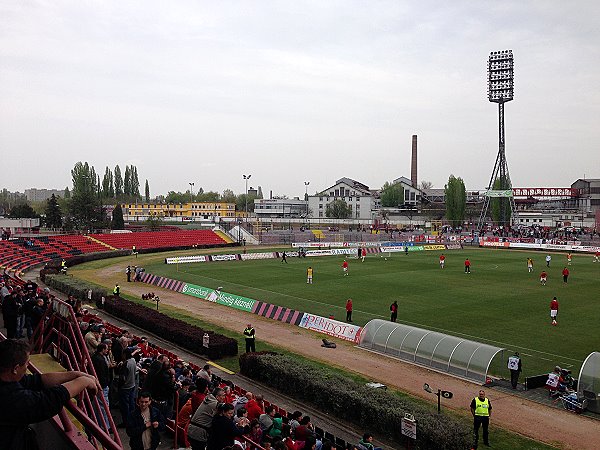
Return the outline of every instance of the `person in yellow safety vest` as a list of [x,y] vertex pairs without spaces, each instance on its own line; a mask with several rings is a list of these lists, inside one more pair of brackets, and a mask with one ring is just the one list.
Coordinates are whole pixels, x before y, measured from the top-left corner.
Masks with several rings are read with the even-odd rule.
[[66,273],[67,270],[66,261],[65,259],[62,259],[61,264],[61,273]]
[[116,284],[113,290],[113,295],[117,297],[121,296],[120,295],[120,288],[119,284]]
[[479,436],[479,429],[481,425],[483,428],[483,440],[485,446],[490,446],[488,436],[489,420],[491,415],[492,407],[491,402],[485,396],[484,390],[480,390],[478,396],[473,399],[470,406],[471,412],[474,418],[474,440],[473,449],[477,449]]
[[246,353],[250,352],[254,352],[256,351],[255,346],[255,330],[251,325],[249,323],[243,333],[245,338],[246,346]]

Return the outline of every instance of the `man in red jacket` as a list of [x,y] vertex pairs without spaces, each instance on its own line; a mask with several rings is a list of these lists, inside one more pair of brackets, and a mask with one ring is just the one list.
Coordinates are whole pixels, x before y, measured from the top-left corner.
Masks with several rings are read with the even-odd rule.
[[470,269],[471,263],[469,259],[467,258],[465,261],[464,266],[465,264],[465,273],[471,274],[469,273],[471,273]]
[[568,282],[569,272],[568,268],[566,267],[565,266],[562,272],[563,278],[563,282],[566,283]]
[[248,401],[246,405],[246,409],[248,413],[247,416],[250,421],[257,419],[264,413],[264,409],[263,396],[260,394],[258,394]]
[[349,298],[347,299],[346,308],[346,321],[350,323],[352,322],[352,315],[353,307],[353,303],[351,298]]

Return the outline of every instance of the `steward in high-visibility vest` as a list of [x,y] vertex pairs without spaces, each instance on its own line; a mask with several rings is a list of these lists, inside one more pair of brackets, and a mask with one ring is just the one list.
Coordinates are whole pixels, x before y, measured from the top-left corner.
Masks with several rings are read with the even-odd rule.
[[479,432],[480,425],[483,427],[483,437],[484,445],[489,446],[488,431],[492,407],[491,402],[485,396],[485,392],[480,389],[479,395],[472,400],[470,407],[474,420],[474,439],[473,448],[477,449],[478,444]]
[[116,284],[113,290],[113,295],[117,297],[119,297],[120,293],[120,286],[117,284]]
[[249,323],[243,333],[245,338],[246,346],[246,353],[250,352],[254,352],[256,351],[255,346],[255,330],[251,325]]
[[482,400],[478,397],[474,397],[475,403],[475,410],[474,415],[477,416],[484,416],[489,417],[490,413],[489,414],[490,403],[488,399],[484,397],[484,400]]

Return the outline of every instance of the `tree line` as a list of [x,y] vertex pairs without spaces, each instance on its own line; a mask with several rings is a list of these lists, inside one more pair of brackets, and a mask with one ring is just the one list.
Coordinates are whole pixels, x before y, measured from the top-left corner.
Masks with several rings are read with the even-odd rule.
[[[106,166],[102,180],[94,167],[87,162],[77,162],[71,171],[72,185],[66,188],[64,198],[53,195],[42,205],[36,205],[37,211],[27,202],[25,195],[9,193],[6,189],[0,192],[0,207],[12,218],[41,218],[43,225],[49,228],[63,228],[67,230],[114,229],[122,229],[124,225],[121,204],[137,202],[149,203],[153,202],[160,203],[215,202],[234,203],[237,210],[252,212],[254,208],[254,200],[263,198],[261,187],[254,193],[236,195],[231,189],[226,189],[221,193],[213,191],[205,192],[201,187],[195,193],[190,190],[183,192],[170,191],[166,196],[159,195],[152,200],[148,180],[145,180],[144,197],[140,193],[140,185],[137,167],[133,165],[126,165],[123,173],[117,164],[114,170]],[[106,205],[115,205],[111,221],[106,215]],[[160,218],[154,218],[151,225],[156,227]]]
[[[226,189],[221,193],[214,191],[205,191],[201,187],[196,191],[169,191],[166,196],[160,195],[151,200],[148,180],[145,180],[144,197],[140,195],[140,187],[137,166],[127,164],[123,175],[118,164],[113,170],[106,166],[102,182],[94,167],[87,163],[77,162],[71,171],[72,183],[71,189],[66,187],[64,199],[53,196],[46,201],[43,209],[42,222],[48,228],[82,229],[123,228],[123,214],[120,204],[141,201],[147,203],[153,201],[159,203],[215,202],[232,203],[236,204],[236,210],[252,212],[254,208],[254,200],[263,198],[261,186],[256,192],[245,193],[237,195],[230,189]],[[467,212],[467,198],[464,180],[451,174],[444,188],[445,198],[445,217],[451,226],[459,226],[464,223]],[[40,217],[40,208],[37,212],[27,203],[24,195],[14,194],[4,189],[0,192],[0,208],[9,212],[8,216],[15,218],[31,218]],[[380,191],[380,202],[382,207],[408,208],[404,201],[404,189],[400,183],[385,182]],[[326,217],[340,219],[352,218],[352,209],[344,200],[339,199],[327,204],[325,213]],[[510,216],[510,207],[505,199],[492,198],[490,212],[494,221],[508,223]],[[108,221],[105,208],[109,204],[115,204],[112,221]],[[418,187],[422,189],[431,188],[432,184],[423,180]],[[492,186],[496,189],[506,184],[497,179]]]

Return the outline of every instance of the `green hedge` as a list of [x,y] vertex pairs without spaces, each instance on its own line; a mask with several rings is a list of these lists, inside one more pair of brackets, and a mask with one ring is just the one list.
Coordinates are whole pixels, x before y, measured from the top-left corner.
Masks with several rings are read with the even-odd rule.
[[74,297],[83,301],[88,301],[88,291],[92,289],[92,301],[96,302],[96,304],[100,304],[101,298],[107,296],[107,292],[105,289],[98,286],[76,278],[67,275],[55,274],[51,274],[49,270],[45,275],[43,281],[49,286],[67,295],[73,295]]
[[[87,299],[88,291],[92,288],[92,299],[97,305],[101,305],[101,298],[105,297],[104,307],[107,312],[151,332],[160,337],[198,354],[205,354],[208,358],[215,359],[231,356],[236,356],[238,352],[237,340],[215,333],[210,330],[205,330],[178,319],[172,318],[153,309],[130,301],[123,298],[117,298],[108,295],[106,290],[88,282],[64,275],[49,275],[45,278],[47,284],[59,291],[83,300]],[[205,332],[209,334],[210,339],[209,348],[203,347],[203,336]]]
[[401,421],[405,413],[413,414],[417,422],[417,449],[453,450],[470,448],[472,441],[472,425],[466,421],[431,410],[424,405],[406,397],[401,397],[380,389],[369,388],[350,379],[328,370],[312,366],[285,355],[255,354],[241,354],[240,359],[240,372],[300,401],[308,402],[318,409],[354,424],[362,430],[367,430],[401,443],[405,438],[401,434]]

